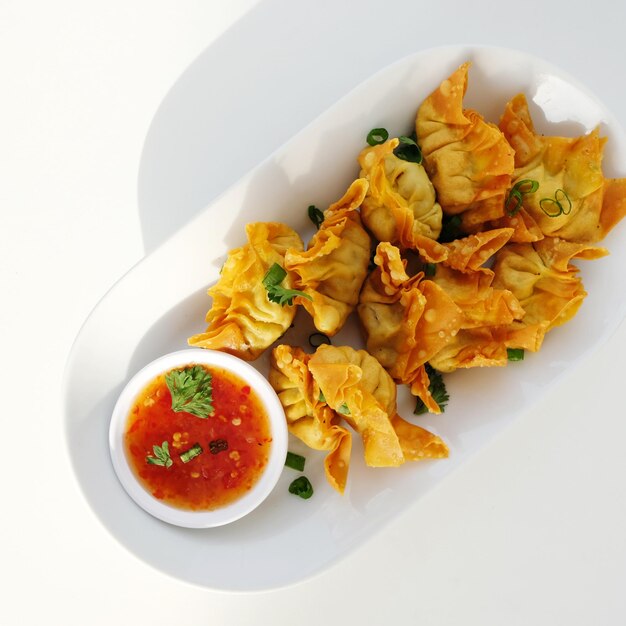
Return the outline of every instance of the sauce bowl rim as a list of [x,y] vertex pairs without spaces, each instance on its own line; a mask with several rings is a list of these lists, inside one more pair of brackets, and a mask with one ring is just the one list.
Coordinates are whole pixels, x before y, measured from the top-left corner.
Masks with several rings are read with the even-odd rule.
[[[148,363],[128,380],[118,398],[112,413],[109,429],[109,449],[114,470],[122,486],[135,503],[156,518],[174,525],[189,528],[207,528],[220,526],[236,521],[256,509],[270,494],[281,476],[287,452],[288,432],[283,408],[278,397],[266,378],[248,362],[224,352],[199,348],[190,348],[167,353]],[[255,391],[267,414],[272,440],[267,464],[251,489],[232,503],[212,510],[189,510],[177,508],[155,498],[140,482],[131,467],[125,452],[124,433],[130,410],[136,398],[149,382],[157,376],[174,368],[196,364],[219,367],[238,376]]]

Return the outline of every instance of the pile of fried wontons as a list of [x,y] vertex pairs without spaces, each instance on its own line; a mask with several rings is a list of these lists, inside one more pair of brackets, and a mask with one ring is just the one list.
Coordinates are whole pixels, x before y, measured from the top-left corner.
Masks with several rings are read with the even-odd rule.
[[[397,466],[407,461],[448,456],[447,446],[439,437],[401,418],[396,412],[396,384],[406,384],[433,414],[441,411],[430,391],[429,369],[447,373],[459,368],[507,365],[507,349],[538,351],[548,331],[572,318],[587,295],[572,259],[596,259],[608,253],[596,245],[626,213],[626,179],[604,179],[601,164],[605,139],[596,131],[574,139],[536,134],[524,95],[516,95],[506,106],[498,127],[485,121],[478,112],[463,108],[469,66],[467,62],[441,83],[417,110],[414,136],[423,158],[406,160],[397,149],[402,138],[391,138],[365,148],[359,156],[360,173],[343,197],[325,211],[323,221],[306,249],[297,233],[283,223],[253,223],[246,225],[248,243],[230,252],[218,282],[208,292],[213,299],[206,332],[190,337],[189,345],[226,351],[248,360],[255,359],[291,326],[297,307],[271,302],[262,283],[267,270],[275,263],[287,270],[282,286],[302,292],[293,302],[305,308],[320,332],[332,337],[356,308],[365,335],[367,351],[322,344],[312,355],[296,346],[279,345],[273,349],[269,379],[284,406],[290,432],[312,448],[326,451],[325,468],[328,481],[341,493],[345,490],[351,453],[351,434],[344,422],[362,437],[366,464],[373,466]],[[407,274],[408,258],[417,269]],[[373,246],[374,270],[369,269]],[[450,237],[450,224],[458,230]]]

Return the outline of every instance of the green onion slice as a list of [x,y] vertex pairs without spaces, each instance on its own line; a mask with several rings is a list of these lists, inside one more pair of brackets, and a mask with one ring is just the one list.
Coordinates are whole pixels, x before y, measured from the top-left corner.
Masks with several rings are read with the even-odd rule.
[[320,389],[318,400],[320,402],[326,402],[326,399],[322,391]]
[[310,205],[308,208],[308,216],[311,221],[316,227],[319,231],[319,229],[324,220],[324,215],[322,211],[314,205]]
[[187,463],[196,457],[200,455],[203,451],[201,446],[197,443],[188,450],[180,455],[180,458],[183,463]]
[[555,191],[554,198],[547,197],[540,200],[539,205],[543,212],[548,216],[553,218],[562,215],[560,214],[567,215],[571,212],[572,207],[572,203],[568,195],[564,190],[559,188]]
[[507,348],[507,355],[508,361],[515,362],[524,360],[524,349]]
[[298,471],[303,471],[305,466],[305,457],[289,451],[288,450],[285,462],[285,466]]
[[[555,193],[555,199],[561,207],[561,211],[564,215],[568,215],[571,211],[572,207],[572,203],[569,197],[564,190],[559,188]],[[565,202],[567,202],[567,208],[565,208]]]
[[410,137],[404,136],[399,136],[399,144],[394,151],[394,155],[400,159],[418,164],[421,164],[423,159],[421,150],[415,140]]
[[554,199],[550,198],[542,198],[539,204],[542,211],[549,217],[558,217],[562,212],[562,208],[559,202]]
[[304,499],[309,499],[313,494],[313,488],[309,480],[304,476],[300,476],[293,481],[289,486],[289,493],[296,495]]
[[308,339],[309,343],[311,347],[316,348],[323,344],[331,344],[330,338],[326,335],[320,332],[316,332],[311,334]]
[[338,412],[341,414],[346,415],[350,415],[350,410],[347,404],[345,403],[344,403],[339,407]]
[[505,204],[505,209],[508,215],[512,217],[522,208],[524,195],[536,192],[539,187],[539,182],[532,179],[524,179],[517,182],[512,188]]
[[366,140],[369,145],[372,146],[378,145],[384,143],[388,139],[389,135],[388,131],[384,128],[373,128],[368,134]]
[[426,263],[424,266],[423,270],[426,277],[431,277],[435,276],[436,272],[436,264],[434,263]]

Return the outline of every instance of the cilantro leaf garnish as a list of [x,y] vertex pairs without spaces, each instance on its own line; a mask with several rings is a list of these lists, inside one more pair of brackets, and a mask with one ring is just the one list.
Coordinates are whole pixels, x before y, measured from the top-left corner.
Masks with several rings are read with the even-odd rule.
[[170,391],[172,399],[171,409],[176,412],[186,412],[201,418],[206,418],[213,413],[212,399],[212,374],[198,364],[184,368],[171,370],[165,377],[166,383]]
[[299,290],[287,289],[280,284],[287,275],[287,271],[275,262],[269,269],[261,282],[267,291],[267,296],[270,301],[282,305],[292,305],[294,297],[299,296],[312,300],[311,296]]
[[[428,390],[435,402],[439,405],[441,412],[445,412],[445,408],[449,398],[441,373],[427,363],[425,366],[430,382]],[[415,415],[421,415],[427,413],[428,409],[420,398],[418,398],[414,412]]]
[[148,464],[162,466],[168,468],[172,466],[173,462],[170,456],[169,449],[169,445],[167,441],[164,441],[161,446],[155,445],[153,447],[154,457],[150,455],[146,457],[146,461]]

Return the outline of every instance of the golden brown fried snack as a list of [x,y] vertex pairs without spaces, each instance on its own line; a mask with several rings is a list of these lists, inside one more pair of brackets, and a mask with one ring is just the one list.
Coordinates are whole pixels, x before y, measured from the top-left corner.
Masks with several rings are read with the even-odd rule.
[[416,119],[417,139],[422,151],[426,170],[437,192],[437,199],[446,215],[461,214],[463,229],[467,232],[477,232],[485,222],[504,216],[504,204],[514,168],[513,150],[498,127],[485,121],[477,112],[463,108],[463,99],[467,86],[468,62],[461,66],[428,97],[419,108]]
[[303,306],[313,318],[316,328],[330,337],[339,331],[358,302],[358,295],[367,273],[370,254],[370,238],[363,227],[357,210],[363,201],[369,185],[365,179],[357,179],[351,185],[344,196],[326,211],[324,221],[312,239],[307,250],[296,247],[287,251],[285,258],[285,268],[297,276],[296,282],[297,288],[310,296],[312,300],[299,296],[295,301]]
[[544,326],[546,332],[554,327],[564,323],[574,316],[587,294],[578,274],[580,270],[569,262],[573,259],[596,259],[607,254],[607,250],[582,243],[572,243],[553,237],[547,237],[535,243],[510,243],[497,253],[493,269],[495,276],[493,285],[510,290],[517,298],[526,312],[522,324],[529,326],[538,324]]
[[[523,209],[512,217],[506,216],[496,223],[501,226],[512,225],[519,228],[521,224],[535,226],[544,234],[574,242],[593,243],[602,239],[626,213],[626,179],[605,180],[602,171],[602,155],[606,139],[600,137],[597,129],[587,135],[575,138],[555,137],[540,135],[535,132],[525,96],[520,93],[508,103],[500,122],[500,128],[515,151],[515,168],[513,184],[523,180],[533,180],[538,182],[538,190],[523,195]],[[513,241],[536,241],[541,237],[529,238],[517,233]]]
[[[230,251],[218,281],[207,293],[213,298],[212,305],[206,316],[207,330],[188,339],[189,345],[228,352],[246,360],[254,360],[288,329],[296,313],[296,306],[283,306],[269,301],[266,290],[262,283],[264,275],[274,263],[284,265],[284,256],[287,249],[303,249],[303,244],[298,234],[286,225],[272,222],[247,223],[246,229],[248,243],[241,247]],[[293,288],[295,276],[289,272],[282,283],[287,288]]]
[[367,178],[370,186],[361,208],[363,222],[379,241],[386,241],[404,248],[416,250],[428,261],[437,262],[445,259],[445,251],[436,240],[440,235],[442,223],[442,209],[436,201],[434,188],[421,164],[403,160],[394,155],[394,151],[398,144],[398,139],[391,139],[385,143],[364,149],[359,156],[359,163],[361,167],[361,176]]
[[309,361],[309,368],[330,407],[345,418],[348,423],[362,436],[366,464],[376,467],[398,466],[408,460],[418,460],[424,458],[442,458],[448,456],[448,449],[445,443],[437,436],[400,418],[396,412],[396,385],[377,360],[365,351],[351,348],[321,345]]
[[369,352],[378,359],[396,382],[410,385],[413,393],[420,396],[433,412],[440,412],[439,408],[423,390],[428,388],[428,379],[423,366],[452,340],[465,321],[461,310],[444,290],[431,280],[425,280],[422,272],[411,278],[406,274],[405,265],[397,248],[386,242],[380,242],[374,260],[377,268],[368,278],[361,293],[359,305],[357,310],[366,334],[366,345]]
[[309,355],[299,348],[280,344],[272,352],[269,381],[279,397],[285,411],[289,431],[312,449],[328,451],[324,464],[327,480],[338,492],[343,494],[347,481],[350,459],[352,438],[349,431],[337,423],[340,419],[328,405],[320,399],[320,390],[308,368]]

